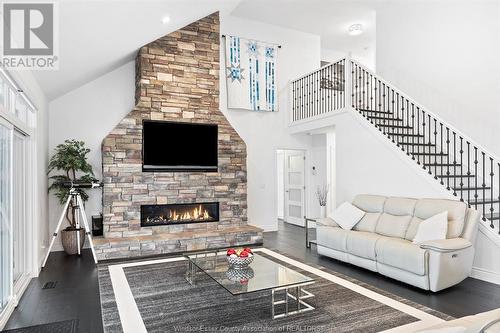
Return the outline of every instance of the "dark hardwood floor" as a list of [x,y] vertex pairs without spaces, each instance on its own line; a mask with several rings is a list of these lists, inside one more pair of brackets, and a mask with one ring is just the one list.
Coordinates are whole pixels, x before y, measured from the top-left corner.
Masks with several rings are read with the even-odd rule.
[[[32,280],[27,290],[5,328],[10,329],[72,319],[79,319],[79,333],[98,333],[103,332],[102,328],[97,275],[97,270],[94,264],[89,250],[85,250],[81,257],[74,256],[70,257],[61,252],[52,253],[46,267],[41,273],[39,277]],[[314,263],[349,276],[413,301],[453,316],[458,317],[486,311],[500,307],[500,286],[470,278],[458,285],[438,293],[426,292],[372,272],[322,256],[317,255],[315,248],[305,249],[304,229],[299,227],[280,222],[278,232],[265,233],[264,245],[268,248],[280,250],[306,263]],[[54,289],[42,289],[45,283],[50,281],[57,282]]]

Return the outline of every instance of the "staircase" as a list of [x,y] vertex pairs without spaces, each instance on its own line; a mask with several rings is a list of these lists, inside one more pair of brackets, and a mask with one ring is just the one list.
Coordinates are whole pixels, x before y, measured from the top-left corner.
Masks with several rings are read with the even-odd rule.
[[405,94],[360,64],[350,59],[344,58],[292,81],[291,86],[292,105],[291,126],[329,117],[341,111],[357,112],[375,127],[397,147],[403,151],[446,189],[460,200],[481,212],[483,221],[500,234],[500,160],[437,116],[411,99]]

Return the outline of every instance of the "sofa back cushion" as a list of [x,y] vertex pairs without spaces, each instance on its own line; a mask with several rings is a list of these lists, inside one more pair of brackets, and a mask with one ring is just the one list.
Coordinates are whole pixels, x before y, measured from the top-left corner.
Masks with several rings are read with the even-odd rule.
[[371,232],[375,232],[378,221],[381,215],[381,213],[365,213],[365,214],[361,220],[354,226],[353,230],[360,231]]
[[386,236],[391,237],[404,238],[412,217],[412,216],[408,215],[404,215],[400,216],[388,214],[383,212],[377,224],[376,229],[376,233]]
[[420,224],[423,220],[423,219],[413,216],[410,222],[409,226],[405,235],[405,239],[411,241],[415,238],[416,235]]
[[364,194],[360,194],[355,197],[353,201],[353,205],[364,211],[368,213],[383,213],[384,204],[387,198],[385,196],[375,195]]
[[384,210],[376,226],[376,232],[379,234],[391,237],[405,238],[406,233],[413,215],[413,213],[417,200],[415,199],[395,197],[390,197],[385,201]]
[[447,238],[453,238],[460,237],[464,227],[467,205],[463,202],[445,199],[419,199],[415,207],[414,216],[424,220],[429,218],[444,211],[448,211],[448,225]]

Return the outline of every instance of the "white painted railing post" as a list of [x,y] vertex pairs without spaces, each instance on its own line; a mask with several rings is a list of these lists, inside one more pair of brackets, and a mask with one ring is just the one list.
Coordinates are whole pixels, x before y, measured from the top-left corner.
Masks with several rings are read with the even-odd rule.
[[350,53],[346,56],[345,60],[344,71],[344,80],[345,84],[344,85],[345,103],[344,107],[352,107],[353,103],[352,102],[352,94],[351,96],[352,88],[352,79],[351,70],[352,72],[351,63],[351,55]]

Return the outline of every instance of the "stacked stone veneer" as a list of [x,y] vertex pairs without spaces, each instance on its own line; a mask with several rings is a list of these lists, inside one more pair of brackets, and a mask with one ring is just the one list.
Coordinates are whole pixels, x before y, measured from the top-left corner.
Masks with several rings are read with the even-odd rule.
[[[246,145],[219,110],[219,51],[220,45],[218,13],[215,13],[142,47],[139,51],[136,60],[136,106],[104,140],[102,146],[104,187],[103,192],[104,238],[96,239],[97,254],[100,259],[141,256],[262,242],[262,233],[260,229],[247,225],[247,196]],[[218,147],[219,151],[218,172],[209,173],[195,172],[142,172],[142,122],[149,119],[171,121],[218,124]],[[144,204],[207,202],[218,201],[220,205],[220,222],[148,227],[140,227],[140,206]],[[163,142],[164,153],[168,155],[169,147],[177,142]]]

